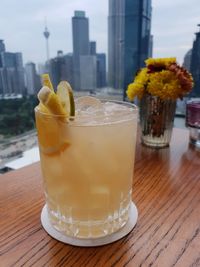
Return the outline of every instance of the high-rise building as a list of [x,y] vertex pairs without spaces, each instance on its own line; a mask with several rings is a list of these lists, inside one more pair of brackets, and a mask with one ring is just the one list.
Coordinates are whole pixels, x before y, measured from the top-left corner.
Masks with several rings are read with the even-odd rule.
[[25,66],[25,79],[26,91],[28,95],[34,95],[38,92],[41,87],[41,82],[39,76],[36,71],[36,67],[34,63],[32,62],[28,62]]
[[5,47],[3,40],[1,40],[0,45],[0,51],[1,49],[0,58],[0,93],[3,94],[22,94],[25,92],[24,75],[24,70],[23,65],[22,54],[20,53],[16,53],[6,52]]
[[46,73],[46,71],[45,64],[43,63],[39,63],[37,66],[38,73],[40,76],[45,73]]
[[94,41],[90,41],[89,46],[90,50],[89,48],[90,52],[89,50],[90,54],[91,55],[96,55],[96,42]]
[[151,0],[109,0],[108,34],[108,80],[109,86],[119,89],[126,89],[128,84],[132,81],[134,76],[139,69],[144,66],[144,61],[150,56],[152,40],[150,32],[151,28]]
[[106,57],[105,53],[98,53],[96,54],[97,64],[97,88],[102,88],[106,86]]
[[100,88],[105,86],[106,82],[106,62],[105,53],[98,54],[96,51],[96,41],[89,41],[89,23],[88,18],[85,17],[85,11],[75,11],[74,16],[72,19],[73,44],[73,78],[74,76],[73,84],[75,90],[95,90],[96,87]]
[[72,58],[72,54],[63,55],[63,52],[59,50],[57,53],[57,57],[50,59],[49,64],[50,74],[54,88],[56,88],[56,87],[60,81],[65,80],[67,80],[73,87],[73,68],[72,63],[73,65]]
[[7,73],[5,68],[0,67],[0,95],[2,95],[6,94],[7,84]]
[[149,49],[148,56],[149,57],[153,57],[153,35],[150,35]]
[[192,49],[191,49],[185,54],[183,62],[183,67],[187,69],[189,71],[190,71],[191,63]]
[[80,90],[80,60],[81,56],[85,55],[89,55],[89,25],[88,18],[85,17],[85,12],[83,11],[75,11],[74,13],[74,17],[72,17],[72,24],[73,44],[73,61],[74,81],[74,86],[75,90]]
[[106,57],[105,53],[97,53],[96,50],[96,42],[94,41],[90,41],[90,55],[96,56],[96,87],[98,88],[102,88],[106,86]]
[[16,59],[16,64],[17,80],[16,91],[14,91],[18,94],[24,94],[25,92],[25,86],[24,71],[23,62],[22,53],[15,53]]
[[[192,51],[191,64],[190,70],[194,79],[194,86],[192,91],[191,96],[198,97],[200,96],[200,31],[198,32],[196,32],[196,38],[193,43]],[[200,26],[200,24],[197,25]]]
[[0,53],[3,52],[5,52],[5,47],[4,40],[0,40]]
[[49,60],[49,71],[53,86],[54,86],[55,89],[56,87],[61,80],[63,76],[63,74],[65,70],[65,60],[64,60],[62,51],[58,51],[57,53],[57,57],[53,58]]
[[96,75],[97,73],[97,63],[96,56],[94,55],[83,55],[81,56],[80,57],[80,71],[81,75],[80,78],[80,89],[83,90],[87,90],[91,91],[96,89],[96,85],[97,79]]
[[64,69],[66,69],[65,74],[65,80],[66,80],[71,84],[72,88],[74,88],[74,84],[73,69],[73,54],[71,53],[69,53],[65,55],[64,56],[66,68]]

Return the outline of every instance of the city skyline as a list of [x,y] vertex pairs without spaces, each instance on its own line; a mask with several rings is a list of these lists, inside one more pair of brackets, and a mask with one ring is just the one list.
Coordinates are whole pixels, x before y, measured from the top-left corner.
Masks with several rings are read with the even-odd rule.
[[[46,63],[41,66],[40,64],[40,75],[46,72],[50,74],[55,89],[57,85],[61,80],[68,80],[74,89],[77,91],[85,90],[90,92],[96,90],[98,84],[98,88],[103,88],[106,84],[106,53],[96,53],[96,41],[89,41],[89,20],[86,16],[85,11],[74,11],[74,15],[72,18],[73,46],[73,53],[69,53],[64,55],[62,50],[57,50],[57,56],[53,58],[49,58],[48,42],[49,32],[46,25],[45,26],[44,36],[46,41]],[[37,93],[41,85],[40,77],[37,73],[36,68],[36,64],[33,62],[28,62],[23,66],[22,53],[14,53],[6,51],[6,47],[4,40],[0,40],[0,93],[4,95],[13,93],[14,94],[22,93],[23,94],[33,95]],[[18,79],[21,84],[23,79],[23,86],[19,86]],[[21,58],[19,58],[19,54],[20,54]]]
[[[97,52],[107,52],[108,8],[108,0],[103,0],[94,6],[92,0],[76,1],[70,1],[66,2],[62,0],[56,1],[35,1],[31,5],[23,0],[15,6],[14,2],[11,9],[6,1],[2,0],[0,14],[0,38],[5,40],[6,44],[7,50],[15,52],[19,51],[23,53],[23,59],[24,63],[31,61],[38,63],[44,62],[46,57],[45,44],[43,33],[45,24],[44,19],[46,16],[48,28],[51,34],[49,40],[50,58],[55,57],[58,50],[63,50],[64,54],[72,52],[72,41],[71,20],[74,10],[85,10],[90,21],[90,40],[95,40],[97,43]],[[194,33],[198,30],[196,25],[200,22],[200,3],[196,0],[191,0],[189,3],[185,0],[169,1],[165,2],[157,0],[152,0],[153,11],[152,16],[152,33],[154,37],[153,57],[177,56],[178,61],[182,63],[185,54],[191,48],[195,37]]]

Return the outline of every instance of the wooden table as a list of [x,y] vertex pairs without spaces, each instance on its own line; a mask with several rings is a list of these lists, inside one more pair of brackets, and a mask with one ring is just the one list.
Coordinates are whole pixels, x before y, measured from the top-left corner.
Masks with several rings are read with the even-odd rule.
[[44,204],[44,197],[42,189],[39,163],[0,176],[0,232],[0,267],[13,266],[76,266],[80,267],[87,266],[134,266],[156,266],[160,267],[171,266],[200,266],[200,152],[188,145],[188,130],[174,129],[170,148],[156,150],[141,146],[138,141],[136,156],[135,173],[133,183],[133,198],[139,210],[139,217],[137,225],[128,236],[112,244],[94,248],[80,248],[64,244],[53,239],[41,228],[40,217],[41,210]]

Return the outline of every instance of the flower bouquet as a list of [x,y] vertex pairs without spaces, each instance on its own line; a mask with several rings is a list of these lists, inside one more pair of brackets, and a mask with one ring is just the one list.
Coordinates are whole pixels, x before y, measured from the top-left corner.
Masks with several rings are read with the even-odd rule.
[[158,147],[163,147],[168,146],[170,141],[176,105],[176,99],[181,98],[192,90],[193,84],[193,79],[190,73],[176,62],[176,58],[160,58],[156,59],[150,58],[145,61],[146,67],[142,69],[137,73],[133,83],[129,84],[127,91],[127,95],[130,100],[132,100],[136,97],[138,97],[140,101],[140,119],[142,134],[142,143],[149,146]]

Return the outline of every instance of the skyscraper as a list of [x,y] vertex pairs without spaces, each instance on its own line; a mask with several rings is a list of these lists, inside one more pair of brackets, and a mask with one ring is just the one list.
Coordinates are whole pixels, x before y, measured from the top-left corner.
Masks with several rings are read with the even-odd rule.
[[133,78],[136,73],[144,64],[144,60],[150,56],[152,40],[150,32],[151,26],[151,0],[109,0],[108,34],[108,80],[109,86],[119,89],[126,89],[128,84],[132,82]]
[[53,85],[55,89],[56,87],[61,80],[67,80],[72,86],[73,88],[73,81],[72,62],[72,54],[63,55],[63,53],[60,49],[57,53],[57,57],[50,59],[49,64],[49,70]]
[[74,88],[74,84],[73,69],[73,54],[71,53],[69,53],[65,55],[64,56],[66,69],[65,74],[65,80],[66,80],[71,84],[72,88]]
[[72,19],[72,24],[73,44],[73,61],[74,81],[74,87],[76,90],[80,90],[80,74],[81,76],[80,69],[80,57],[84,55],[89,55],[89,25],[88,18],[85,17],[85,12],[83,11],[76,11],[74,12],[74,16]]
[[124,65],[122,60],[124,59],[124,44],[125,32],[124,34],[125,26],[125,18],[124,20],[125,12],[125,0],[109,0],[109,6],[108,29],[108,84],[110,87],[117,88],[123,88],[124,78],[123,79],[124,69]]
[[80,74],[81,72],[80,81],[80,89],[83,90],[87,90],[91,91],[95,89],[96,89],[96,85],[97,77],[96,79],[97,69],[96,70],[97,65],[96,56],[94,55],[83,55],[81,56],[80,57]]
[[1,67],[0,68],[0,95],[2,95],[6,94],[6,88],[7,80],[7,76],[6,69]]
[[32,62],[28,62],[25,66],[25,82],[28,96],[29,95],[35,95],[39,90],[41,86],[41,84],[39,76],[36,72],[36,67],[34,63]]
[[90,41],[89,45],[90,47],[90,55],[96,55],[96,42],[94,41]]
[[4,40],[0,40],[0,53],[3,52],[5,52],[5,47]]
[[101,88],[106,86],[106,57],[105,53],[97,53],[96,50],[96,42],[94,41],[90,41],[90,55],[96,56],[96,86],[97,88]]
[[183,62],[183,67],[184,67],[189,71],[190,71],[191,65],[191,59],[192,53],[192,49],[191,49],[185,54]]
[[96,54],[97,60],[97,88],[102,88],[106,86],[106,57],[105,53],[98,53]]
[[[191,62],[191,66],[190,70],[192,75],[194,79],[194,86],[192,91],[191,96],[198,97],[200,96],[200,31],[196,33],[196,38],[193,43],[192,53]],[[200,24],[197,25],[200,26]]]
[[24,78],[24,70],[23,65],[22,54],[20,53],[16,53],[6,52],[5,46],[2,39],[1,39],[0,44],[0,51],[1,49],[0,58],[0,93],[3,94],[23,94],[25,89]]

